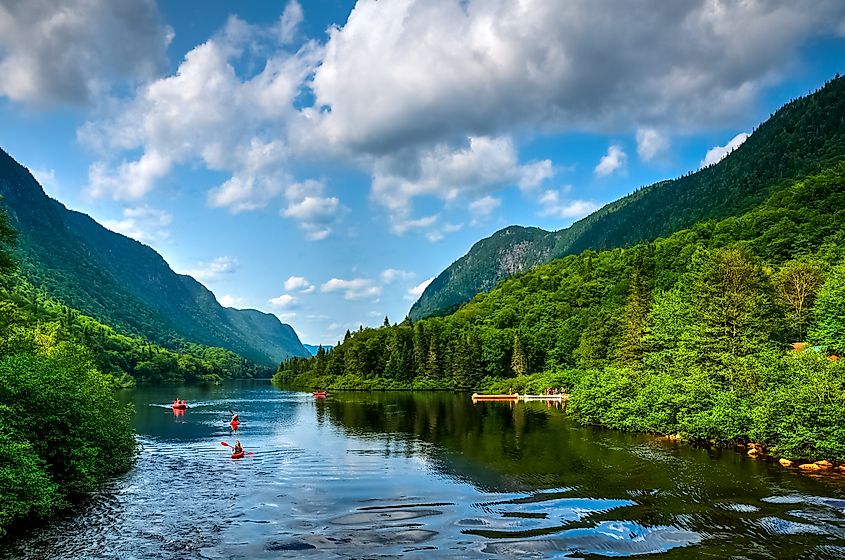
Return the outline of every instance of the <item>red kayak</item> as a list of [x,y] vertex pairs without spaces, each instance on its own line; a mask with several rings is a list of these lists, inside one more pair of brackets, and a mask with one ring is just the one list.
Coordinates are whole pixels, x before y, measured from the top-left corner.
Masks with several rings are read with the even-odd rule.
[[237,453],[233,453],[231,456],[232,459],[236,459],[243,458],[245,454],[245,452],[243,451],[241,451]]
[[232,429],[235,430],[238,428],[240,422],[238,420],[234,420],[230,422],[230,424]]
[[313,396],[317,398],[324,398],[327,396],[327,392],[325,391],[316,391],[312,393]]
[[187,405],[185,404],[179,403],[181,404],[173,404],[172,407],[175,410],[183,410],[187,408]]

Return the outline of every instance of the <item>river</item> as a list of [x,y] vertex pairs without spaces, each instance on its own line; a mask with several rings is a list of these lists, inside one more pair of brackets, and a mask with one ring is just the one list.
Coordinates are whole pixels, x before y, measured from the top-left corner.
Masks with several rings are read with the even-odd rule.
[[[209,387],[140,387],[121,394],[134,405],[140,452],[134,468],[64,516],[6,544],[1,558],[134,558],[199,559],[452,557],[457,558],[634,556],[660,552],[667,558],[840,558],[845,556],[845,477],[834,475],[809,476],[735,452],[699,449],[647,436],[580,427],[571,422],[560,408],[542,403],[471,403],[468,396],[437,393],[340,393],[316,400],[310,394],[282,391],[260,381]],[[239,440],[251,455],[235,460],[221,443]],[[189,401],[189,409],[178,416],[168,406],[176,395]],[[239,412],[242,423],[234,434],[228,423],[228,410]]]

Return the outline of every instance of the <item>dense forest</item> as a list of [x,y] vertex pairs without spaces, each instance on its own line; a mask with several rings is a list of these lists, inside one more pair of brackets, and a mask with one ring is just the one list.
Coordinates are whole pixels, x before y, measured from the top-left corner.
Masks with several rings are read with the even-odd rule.
[[774,192],[798,178],[821,172],[845,158],[845,78],[837,76],[816,92],[788,103],[757,128],[741,146],[720,162],[679,178],[643,187],[557,232],[510,226],[475,244],[469,251],[435,278],[411,309],[410,316],[413,320],[449,313],[479,293],[491,289],[503,279],[560,257],[585,251],[627,247],[668,235],[702,221],[737,216],[759,205]]
[[[507,280],[489,292],[481,294],[451,315],[348,333],[344,341],[330,352],[320,351],[313,359],[292,359],[281,364],[274,381],[292,386],[362,389],[426,388],[536,391],[555,386],[573,392],[569,411],[582,422],[681,436],[691,440],[725,443],[754,441],[767,445],[773,453],[796,458],[845,459],[845,365],[836,359],[845,346],[845,162],[776,190],[761,205],[739,216],[704,221],[665,238],[635,246],[568,256]],[[801,353],[792,349],[797,341],[811,345]]]

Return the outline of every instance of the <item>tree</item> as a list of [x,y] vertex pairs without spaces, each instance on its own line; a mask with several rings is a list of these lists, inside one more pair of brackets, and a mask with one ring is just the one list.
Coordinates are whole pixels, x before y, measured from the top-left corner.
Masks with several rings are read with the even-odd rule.
[[810,338],[813,343],[823,346],[829,351],[839,354],[845,353],[845,264],[840,264],[832,269],[826,281],[819,291],[812,311],[815,321],[810,331]]
[[511,363],[511,369],[515,376],[525,375],[528,370],[528,363],[522,343],[518,333],[514,335],[513,344],[513,349]]
[[[11,254],[11,249],[16,239],[16,233],[9,223],[7,216],[4,209],[0,206],[0,284],[7,284],[8,274],[15,270],[16,266]],[[2,203],[2,197],[0,197],[0,203]]]
[[698,356],[698,363],[707,367],[725,367],[735,358],[739,358],[761,352],[771,347],[774,327],[773,320],[774,311],[769,286],[760,266],[740,249],[729,248],[710,252],[702,251],[697,256],[691,279],[695,309],[695,322],[691,327],[691,337],[687,342],[693,346],[687,350]]
[[773,278],[778,300],[785,309],[791,328],[798,340],[802,340],[806,337],[810,314],[816,295],[824,281],[824,274],[819,264],[812,261],[789,261],[782,266]]
[[638,369],[642,367],[643,359],[646,349],[646,344],[644,339],[646,320],[649,310],[649,298],[642,272],[639,267],[635,267],[632,272],[630,287],[622,325],[622,331],[617,354],[620,362],[624,365]]
[[382,326],[385,327],[389,327],[391,326],[389,320],[387,316],[385,316],[384,321]]

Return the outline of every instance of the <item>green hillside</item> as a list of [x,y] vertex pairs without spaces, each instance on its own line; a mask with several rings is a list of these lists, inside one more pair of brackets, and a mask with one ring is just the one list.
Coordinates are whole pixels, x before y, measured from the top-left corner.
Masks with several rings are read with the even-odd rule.
[[[573,392],[571,410],[580,421],[628,429],[680,435],[690,439],[722,443],[756,441],[787,457],[845,459],[845,362],[828,360],[827,355],[845,354],[845,165],[841,162],[820,173],[774,190],[762,204],[738,216],[703,221],[665,238],[635,246],[570,255],[511,278],[473,300],[451,315],[351,333],[338,348],[309,360],[293,359],[282,365],[275,378],[279,383],[303,386],[363,388],[467,388],[503,391],[536,392],[552,386]],[[789,343],[807,340],[821,351],[792,352]]]
[[161,256],[148,246],[106,229],[85,214],[68,210],[63,205],[47,196],[28,171],[0,149],[0,192],[12,225],[18,232],[18,258],[22,272],[33,285],[55,299],[127,334],[139,335],[169,348],[177,348],[185,342],[225,348],[259,364],[272,365],[287,357],[308,355],[292,328],[271,315],[252,310],[235,310],[221,307],[211,292],[193,278],[173,272]]
[[680,178],[651,185],[609,204],[567,228],[554,233],[534,228],[508,227],[475,244],[470,251],[437,276],[410,310],[410,315],[413,320],[452,311],[480,292],[490,289],[504,278],[556,258],[590,249],[594,250],[630,246],[665,236],[703,220],[739,215],[760,203],[770,194],[795,179],[823,170],[845,157],[845,78],[837,77],[817,92],[787,104],[756,130],[743,145],[717,164]]

